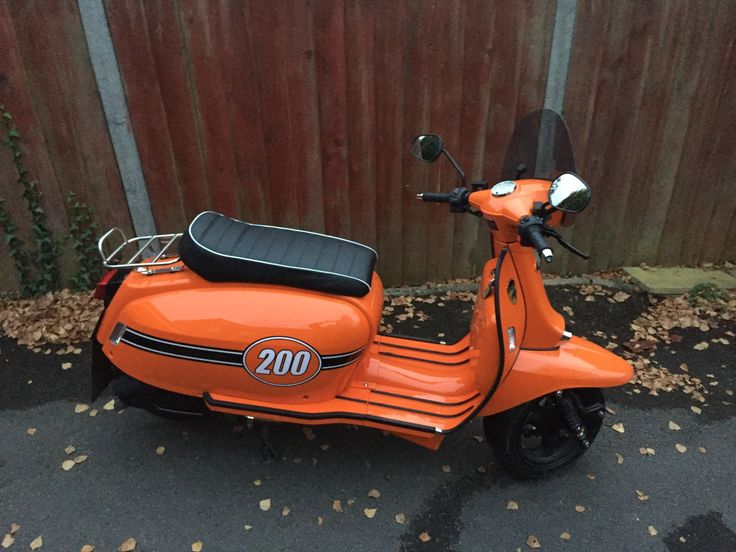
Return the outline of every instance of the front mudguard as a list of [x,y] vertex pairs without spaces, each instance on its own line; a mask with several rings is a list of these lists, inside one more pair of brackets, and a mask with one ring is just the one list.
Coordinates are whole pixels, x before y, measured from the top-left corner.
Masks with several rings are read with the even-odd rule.
[[633,368],[629,363],[607,350],[584,339],[575,336],[561,342],[560,348],[552,350],[521,350],[516,362],[480,415],[485,416],[495,414],[558,390],[576,388],[598,388],[619,386],[631,380],[633,376]]

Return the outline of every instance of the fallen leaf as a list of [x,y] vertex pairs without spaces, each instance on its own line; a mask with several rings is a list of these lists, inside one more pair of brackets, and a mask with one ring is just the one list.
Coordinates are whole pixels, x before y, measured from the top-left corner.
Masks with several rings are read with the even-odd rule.
[[649,496],[644,493],[644,492],[637,489],[635,492],[636,492],[637,498],[641,501],[645,501],[649,499]]
[[675,446],[675,447],[680,453],[684,453],[687,451],[687,447],[679,443],[678,442]]
[[250,531],[252,528],[252,526],[247,524],[245,525],[244,526],[244,527],[246,531]]
[[569,532],[563,532],[562,534],[561,532],[560,538],[563,540],[570,540],[571,536]]
[[709,343],[707,342],[701,342],[693,346],[693,348],[696,350],[701,351],[706,349],[709,347]]
[[323,444],[321,445],[320,446],[321,450],[326,451],[330,448],[330,445],[328,444]]
[[368,492],[368,496],[372,498],[378,498],[381,496],[380,492],[376,489],[372,489]]
[[506,507],[507,510],[518,510],[519,508],[518,503],[514,501],[508,501]]
[[64,450],[67,455],[69,455],[76,451],[75,447],[70,445],[64,449]]
[[316,439],[316,435],[312,429],[308,427],[303,427],[302,430],[306,438],[311,441],[312,440]]
[[356,499],[354,498],[349,498],[347,501],[347,505],[349,506],[353,505],[356,501]]
[[262,485],[262,481],[259,479],[257,479],[253,481],[254,486],[260,486]]
[[483,474],[485,474],[487,470],[485,466],[479,466],[477,469],[478,473]]
[[405,514],[401,513],[399,513],[395,515],[395,521],[399,524],[405,524],[406,522]]
[[585,507],[582,505],[576,505],[575,508],[576,511],[580,513],[586,511],[586,507]]
[[681,428],[678,424],[671,420],[668,423],[668,428],[672,431],[679,431],[682,429]]
[[30,548],[31,550],[35,550],[40,549],[43,545],[43,541],[42,536],[39,535],[39,536],[34,539],[30,544]]
[[616,423],[611,426],[613,430],[619,433],[622,433],[622,435],[625,431],[624,425],[621,423]]
[[164,446],[158,446],[155,450],[156,454],[160,456],[162,456],[166,451],[166,447]]
[[372,519],[375,515],[377,511],[377,508],[365,508],[363,511],[365,516],[370,519]]
[[115,406],[115,399],[111,399],[111,400],[104,404],[103,409],[107,411],[109,411],[114,410]]
[[333,501],[333,510],[336,512],[343,512],[343,510],[341,500],[335,499]]
[[620,465],[624,463],[624,459],[622,455],[620,453],[616,453],[617,464]]
[[33,427],[29,427],[27,430],[27,434],[31,436],[35,435],[37,431],[37,428]]
[[7,549],[8,548],[13,544],[15,540],[13,536],[10,534],[5,534],[4,538],[3,539],[1,543],[0,541],[0,546]]
[[73,460],[67,460],[63,461],[62,466],[61,466],[64,471],[68,471],[72,469],[76,464]]
[[442,471],[445,473],[450,473],[451,469],[451,466],[447,464],[446,464],[442,466]]
[[706,449],[702,446],[697,448],[698,452],[705,454],[706,453]]
[[73,462],[76,464],[80,464],[84,462],[88,459],[88,455],[87,455],[81,454],[83,455],[79,455],[73,458]]
[[596,478],[595,474],[591,473],[589,473],[585,476],[590,480],[595,480]]
[[11,536],[13,536],[20,530],[21,526],[16,523],[11,523],[10,531],[9,532]]
[[639,450],[642,455],[651,456],[655,456],[656,452],[654,448],[646,447],[641,447]]
[[267,511],[270,509],[271,505],[271,499],[264,499],[259,502],[260,509],[263,511]]
[[78,414],[86,411],[90,408],[87,404],[77,403],[74,409],[74,412]]
[[133,538],[129,538],[120,545],[118,549],[119,552],[130,552],[134,551],[137,545],[137,541]]
[[288,506],[284,506],[282,510],[282,516],[284,517],[288,516],[291,510]]
[[62,371],[63,370],[67,370],[71,368],[72,367],[72,363],[70,362],[65,362],[61,364]]
[[652,525],[649,525],[648,527],[648,531],[651,536],[656,536],[658,533],[657,529]]
[[541,548],[541,544],[539,540],[534,534],[528,536],[528,538],[526,542],[527,546],[528,546],[533,549],[539,549]]
[[620,291],[613,295],[613,299],[617,302],[623,302],[630,298],[630,294],[626,293],[622,291]]
[[419,540],[423,542],[427,542],[431,540],[431,536],[426,532],[424,532],[419,535]]
[[574,316],[574,312],[572,308],[568,306],[563,306],[562,309],[568,316],[572,317]]
[[95,548],[95,546],[89,544],[85,544],[80,550],[80,552],[94,552]]
[[702,409],[694,405],[690,407],[691,411],[699,415],[702,413]]
[[322,527],[324,522],[324,521],[322,517],[323,516],[319,516],[318,515],[317,520],[318,527]]
[[479,443],[483,442],[484,439],[483,436],[479,435],[473,435],[473,439]]
[[202,550],[203,545],[202,541],[197,541],[191,544],[191,551],[194,552],[201,552]]

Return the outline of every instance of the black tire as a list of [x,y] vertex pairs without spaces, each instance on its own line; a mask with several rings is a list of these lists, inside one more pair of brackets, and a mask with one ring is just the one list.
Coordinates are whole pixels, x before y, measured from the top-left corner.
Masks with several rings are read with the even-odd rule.
[[[587,449],[570,430],[559,407],[554,402],[553,395],[546,395],[495,415],[484,418],[484,430],[486,437],[501,465],[518,477],[538,479],[562,470],[583,454]],[[578,410],[585,426],[589,443],[593,442],[602,424],[604,405],[604,398],[601,389],[588,388],[565,390],[565,394],[572,399]]]

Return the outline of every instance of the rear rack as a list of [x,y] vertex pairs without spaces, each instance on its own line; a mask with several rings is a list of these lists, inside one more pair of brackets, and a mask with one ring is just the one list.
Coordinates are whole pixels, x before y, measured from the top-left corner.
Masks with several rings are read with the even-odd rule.
[[[160,272],[172,272],[181,270],[181,266],[172,266],[180,260],[178,253],[174,256],[170,256],[172,251],[171,246],[179,241],[183,233],[162,234],[147,236],[139,236],[128,239],[120,228],[114,226],[98,240],[98,250],[102,258],[103,264],[106,268],[133,268],[145,274],[154,274]],[[121,239],[111,242],[113,235]],[[128,256],[132,250],[136,251],[128,259]],[[121,260],[127,258],[126,263]],[[111,253],[106,252],[112,249]],[[127,253],[123,254],[127,248]]]

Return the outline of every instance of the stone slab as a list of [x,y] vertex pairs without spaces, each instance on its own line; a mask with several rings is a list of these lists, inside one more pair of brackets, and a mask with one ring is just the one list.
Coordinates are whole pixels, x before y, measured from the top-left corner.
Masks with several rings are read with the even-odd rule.
[[697,268],[657,268],[623,267],[624,271],[630,275],[635,283],[650,293],[661,295],[669,295],[682,294],[691,290],[696,284],[711,283],[721,289],[736,289],[736,278],[730,274],[720,270],[709,270]]

